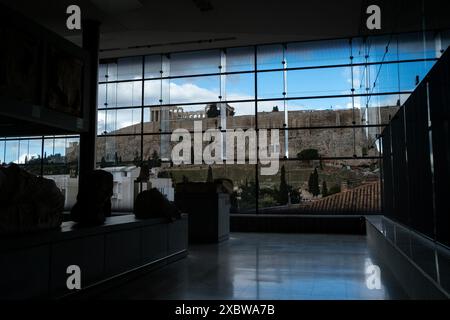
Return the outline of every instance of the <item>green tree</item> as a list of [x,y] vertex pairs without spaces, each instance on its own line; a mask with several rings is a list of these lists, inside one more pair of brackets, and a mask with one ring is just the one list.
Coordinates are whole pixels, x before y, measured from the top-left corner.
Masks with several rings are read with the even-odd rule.
[[170,178],[169,172],[167,171],[159,171],[157,177],[160,178]]
[[311,194],[312,191],[311,191],[313,188],[313,173],[310,173],[308,180],[308,190]]
[[214,182],[212,169],[210,165],[208,168],[208,170],[206,182],[210,183]]
[[327,185],[325,179],[322,184],[322,197],[324,197],[328,196],[328,190]]
[[242,190],[240,195],[241,199],[239,206],[240,209],[255,209],[256,201],[256,194],[259,193],[259,189],[257,187],[256,183],[253,181],[248,182],[246,178],[245,184],[240,187],[241,191]]
[[290,199],[292,204],[299,204],[302,200],[301,192],[297,189],[294,188],[290,185],[288,185],[288,187],[290,195]]
[[148,159],[148,163],[149,169],[156,167],[160,167],[161,165],[161,160],[156,150],[154,150],[150,159],[150,156]]
[[170,178],[169,172],[168,172],[164,170],[165,171],[162,171],[158,172],[158,178]]
[[315,168],[313,173],[311,173],[308,182],[309,191],[313,196],[317,196],[320,194],[319,179],[318,175],[317,168]]
[[133,164],[137,167],[139,167],[141,164],[141,162],[138,151],[135,151],[134,155]]
[[230,212],[239,212],[239,206],[238,195],[237,191],[233,191],[231,195],[230,196]]
[[283,165],[282,164],[280,176],[280,180],[279,193],[278,198],[280,205],[284,205],[288,203],[288,197],[289,189],[286,180],[285,166]]
[[161,165],[161,160],[159,156],[157,151],[155,149],[152,154],[152,160],[154,161],[154,165],[158,167],[162,166]]
[[305,149],[303,150],[297,154],[297,158],[300,160],[315,160],[320,158],[319,153],[317,149]]
[[107,165],[107,163],[105,158],[104,155],[101,159],[100,166],[100,168],[105,168]]
[[332,195],[338,193],[342,192],[341,191],[341,189],[339,185],[333,185],[328,192],[328,195]]

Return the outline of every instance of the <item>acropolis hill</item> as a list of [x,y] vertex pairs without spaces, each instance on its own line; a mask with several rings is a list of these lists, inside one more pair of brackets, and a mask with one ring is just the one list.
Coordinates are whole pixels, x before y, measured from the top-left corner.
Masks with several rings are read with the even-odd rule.
[[[372,148],[376,134],[380,132],[380,127],[366,128],[313,129],[289,130],[288,140],[289,156],[294,158],[302,150],[311,148],[317,149],[322,157],[351,157],[355,154],[359,156],[367,155],[371,156],[378,155],[376,149]],[[202,121],[202,129],[217,128],[224,123],[220,116],[211,118],[196,112],[192,116],[189,112],[183,113],[178,112],[174,113],[170,109],[156,112],[167,112],[162,116],[158,114],[151,117],[156,121],[144,122],[143,132],[151,135],[144,135],[143,146],[143,159],[149,159],[155,150],[162,158],[169,158],[171,150],[170,133],[174,130],[179,128],[193,130],[195,121]],[[354,125],[389,123],[389,117],[396,113],[398,107],[370,107],[366,115],[364,109],[320,110],[288,111],[288,128],[296,128],[334,126],[351,126],[354,118]],[[123,161],[132,161],[140,149],[140,137],[131,134],[140,134],[141,128],[140,124],[136,124],[106,134],[129,134],[131,136],[105,137],[97,138],[97,162],[104,157],[107,162],[114,161],[116,156]],[[285,114],[281,111],[275,112],[258,112],[258,128],[283,128]],[[225,129],[247,129],[255,126],[255,117],[251,115],[228,115],[225,119]],[[284,155],[284,131],[280,129],[280,154]],[[77,145],[67,150],[67,157],[73,154]],[[158,134],[162,131],[169,134]]]

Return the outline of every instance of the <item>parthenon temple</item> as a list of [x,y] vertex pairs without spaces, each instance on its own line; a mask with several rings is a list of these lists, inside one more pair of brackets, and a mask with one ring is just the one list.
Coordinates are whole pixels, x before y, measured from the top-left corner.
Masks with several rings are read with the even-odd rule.
[[[204,110],[188,111],[184,111],[183,107],[177,106],[163,106],[150,109],[150,121],[155,122],[186,119],[202,119],[207,118],[207,113],[208,109],[215,105],[213,104],[209,104],[205,106]],[[227,104],[226,107],[226,112],[227,116],[233,115],[234,108]],[[218,107],[220,111],[220,106],[215,106]]]

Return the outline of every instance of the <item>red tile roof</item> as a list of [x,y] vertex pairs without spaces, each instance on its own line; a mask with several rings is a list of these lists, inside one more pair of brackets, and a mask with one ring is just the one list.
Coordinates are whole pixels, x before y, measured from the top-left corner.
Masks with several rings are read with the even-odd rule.
[[381,212],[380,185],[379,181],[365,184],[355,188],[346,190],[329,196],[324,198],[305,203],[300,206],[300,211],[307,213],[344,213],[346,214],[377,213]]

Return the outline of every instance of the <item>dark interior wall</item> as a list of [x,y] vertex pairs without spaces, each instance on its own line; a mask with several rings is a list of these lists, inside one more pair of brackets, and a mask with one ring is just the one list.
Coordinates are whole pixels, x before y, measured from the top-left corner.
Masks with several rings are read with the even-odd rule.
[[383,187],[383,208],[385,213],[390,213],[394,212],[393,206],[394,204],[393,181],[392,161],[391,156],[391,123],[383,130],[382,141],[382,152],[383,156],[382,165],[383,171],[382,175]]
[[410,193],[410,222],[412,227],[427,235],[433,235],[434,218],[433,199],[433,190],[430,151],[428,115],[427,92],[427,82],[431,80],[428,77],[428,81],[422,82],[410,99],[405,105],[404,109],[406,116],[407,135],[408,169],[410,181],[407,185]]
[[404,122],[404,118],[403,109],[401,109],[392,120],[391,131],[392,129],[392,140],[393,178],[393,191],[395,195],[394,210],[396,217],[401,223],[409,223],[408,197],[406,188],[407,184],[407,170],[405,153],[406,151],[404,147],[405,145]]
[[[249,0],[211,0],[212,10],[202,11],[198,6],[199,1],[174,0],[166,1],[149,0],[133,1],[127,0],[103,1],[81,0],[42,0],[38,1],[24,0],[0,0],[0,2],[25,15],[81,46],[81,32],[66,29],[66,8],[70,5],[80,5],[83,18],[97,20],[102,23],[100,45],[102,58],[119,57],[155,53],[217,48],[279,42],[341,38],[366,35],[385,34],[450,28],[450,21],[446,7],[448,0],[329,0],[311,1],[285,0],[271,1]],[[377,5],[381,8],[382,30],[369,30],[366,26],[367,17],[366,10],[369,5]]]
[[449,129],[450,109],[450,63],[449,52],[446,52],[446,58],[439,62],[440,67],[433,70],[434,81],[430,81],[428,86],[430,106],[430,115],[432,126],[432,146],[433,150],[435,203],[436,213],[436,237],[439,242],[450,244],[450,203],[449,199],[450,191],[450,133]]
[[399,110],[384,130],[382,135],[383,149],[383,203],[385,214],[395,220],[407,225],[431,238],[450,247],[450,207],[448,199],[450,192],[450,137],[449,133],[450,85],[450,53],[448,49]]

